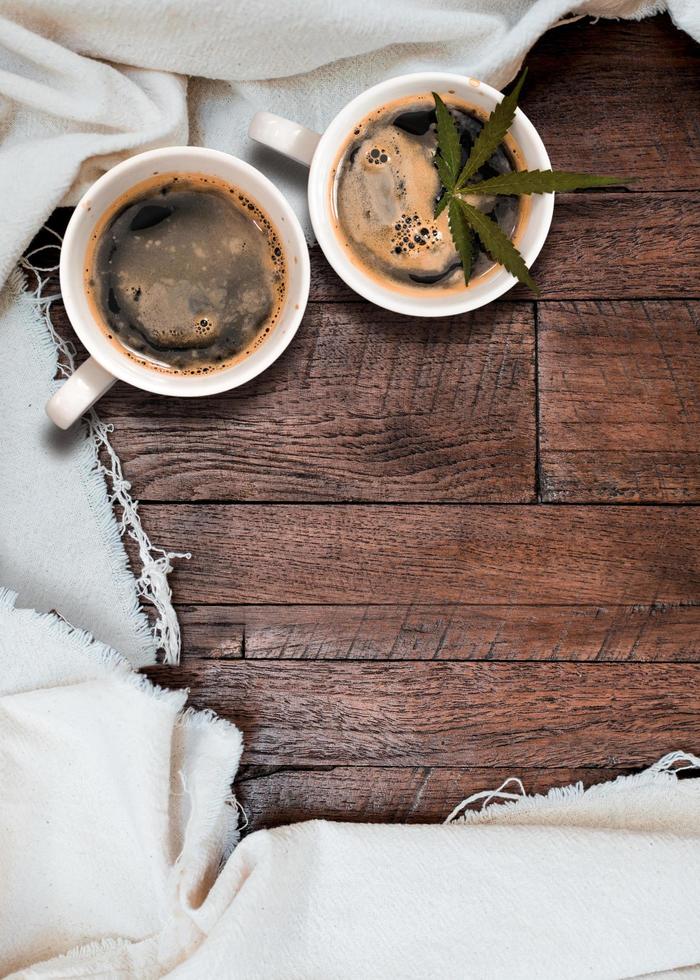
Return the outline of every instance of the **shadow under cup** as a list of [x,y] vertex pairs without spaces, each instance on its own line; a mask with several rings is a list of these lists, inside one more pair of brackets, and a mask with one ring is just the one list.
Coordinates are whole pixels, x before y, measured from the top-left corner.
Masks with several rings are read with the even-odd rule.
[[[61,289],[67,313],[79,338],[101,367],[115,377],[145,390],[163,394],[191,397],[211,394],[239,386],[262,372],[284,351],[297,330],[307,303],[310,277],[308,251],[301,227],[285,198],[269,180],[251,166],[225,153],[193,147],[173,147],[139,154],[116,166],[97,181],[78,204],[66,231],[60,262]],[[129,356],[118,344],[108,338],[106,326],[98,316],[85,288],[86,259],[94,235],[106,213],[136,185],[155,177],[171,173],[209,176],[239,189],[259,205],[277,231],[287,266],[287,289],[279,314],[268,335],[248,354],[229,365],[206,374],[198,375],[155,370]]]

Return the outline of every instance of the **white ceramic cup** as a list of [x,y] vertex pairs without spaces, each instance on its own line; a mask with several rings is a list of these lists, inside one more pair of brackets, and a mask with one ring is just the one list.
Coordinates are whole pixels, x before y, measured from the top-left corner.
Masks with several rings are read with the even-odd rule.
[[[502,93],[484,83],[465,76],[440,72],[426,72],[399,76],[372,87],[346,105],[333,120],[323,134],[319,135],[300,125],[268,112],[257,112],[249,125],[249,137],[309,167],[308,197],[310,214],[316,238],[331,266],[350,287],[365,298],[387,309],[403,314],[433,317],[460,314],[487,304],[510,289],[518,281],[502,267],[474,282],[462,292],[410,292],[396,290],[366,275],[351,259],[338,240],[332,212],[332,188],[333,174],[339,152],[358,123],[371,112],[394,100],[435,91],[439,93],[454,92],[458,98],[489,113],[503,97]],[[554,194],[533,195],[518,247],[528,267],[534,262],[546,239],[552,218]],[[518,109],[509,132],[518,147],[523,169],[550,169],[550,161],[543,143],[529,119]]]
[[[61,428],[66,429],[89,408],[119,379],[145,390],[161,394],[189,397],[208,395],[237,387],[257,376],[276,360],[289,344],[301,321],[308,298],[310,277],[308,251],[303,232],[297,218],[283,195],[265,176],[248,164],[226,153],[194,147],[170,147],[145,152],[130,158],[105,173],[89,190],[77,205],[66,230],[60,258],[60,279],[62,296],[71,325],[91,356],[50,399],[46,406],[47,415]],[[283,310],[270,334],[250,355],[229,367],[206,375],[181,375],[158,372],[136,362],[108,338],[92,313],[84,287],[85,258],[90,238],[101,218],[116,200],[137,184],[155,175],[173,172],[212,175],[240,188],[262,207],[273,223],[281,238],[288,268],[288,287]]]

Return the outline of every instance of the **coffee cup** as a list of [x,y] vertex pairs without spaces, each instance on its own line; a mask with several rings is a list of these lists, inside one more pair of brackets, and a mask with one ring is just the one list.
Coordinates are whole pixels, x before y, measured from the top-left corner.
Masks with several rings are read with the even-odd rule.
[[[339,157],[358,124],[387,104],[435,92],[452,94],[464,104],[472,106],[484,116],[488,116],[503,97],[502,93],[481,81],[460,75],[438,72],[423,72],[396,77],[372,87],[348,103],[335,117],[321,136],[297,123],[268,112],[257,112],[249,125],[249,137],[309,167],[308,198],[310,217],[317,240],[331,266],[350,288],[368,300],[384,308],[404,315],[434,317],[461,314],[485,305],[509,290],[518,281],[501,266],[494,266],[489,274],[473,280],[468,287],[448,291],[426,290],[400,291],[377,275],[371,275],[357,263],[339,238],[333,196],[335,175]],[[529,199],[516,244],[528,267],[534,262],[546,239],[552,219],[554,194],[541,194]],[[550,169],[550,161],[542,140],[526,115],[518,108],[508,135],[517,148],[519,169]]]
[[[88,191],[77,205],[66,230],[60,258],[60,285],[67,314],[77,335],[91,355],[46,404],[47,415],[61,428],[66,429],[88,409],[119,379],[146,391],[172,396],[193,397],[208,395],[238,387],[257,376],[275,361],[289,344],[300,324],[308,298],[310,277],[308,251],[302,229],[288,202],[272,182],[250,165],[226,153],[195,147],[170,147],[149,151],[133,156],[105,173]],[[86,258],[90,244],[103,218],[133,187],[159,174],[172,174],[206,175],[238,189],[258,204],[275,228],[286,263],[287,276],[283,302],[273,325],[263,340],[246,356],[209,373],[180,373],[154,370],[112,341],[96,313],[85,285]]]

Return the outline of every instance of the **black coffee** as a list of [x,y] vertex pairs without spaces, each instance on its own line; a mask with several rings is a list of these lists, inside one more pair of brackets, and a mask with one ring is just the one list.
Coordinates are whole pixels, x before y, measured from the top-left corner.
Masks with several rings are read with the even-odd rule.
[[133,358],[159,371],[200,374],[222,369],[251,352],[266,338],[278,318],[285,299],[287,273],[279,235],[263,210],[239,189],[204,175],[162,174],[136,187],[110,211],[93,237],[86,264],[86,288],[108,336]]
[[[332,189],[337,235],[364,273],[390,285],[416,290],[465,288],[460,260],[449,231],[447,209],[436,219],[433,212],[442,190],[434,160],[437,146],[434,100],[430,94],[389,102],[362,120],[355,128],[338,158]],[[463,165],[484,123],[474,109],[456,100],[449,92],[442,95],[459,130]],[[519,198],[475,196],[465,199],[490,215],[510,238],[514,236],[519,220]],[[474,178],[483,179],[516,169],[515,145],[501,145]],[[495,264],[481,251],[472,271],[472,280],[490,270]]]

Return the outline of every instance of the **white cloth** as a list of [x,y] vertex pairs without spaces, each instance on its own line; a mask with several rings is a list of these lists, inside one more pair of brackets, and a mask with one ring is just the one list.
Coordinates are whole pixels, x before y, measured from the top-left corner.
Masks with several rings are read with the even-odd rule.
[[678,780],[673,765],[700,765],[700,760],[678,753],[645,772],[583,791],[580,786],[473,812],[448,826],[396,827],[311,822],[253,834],[239,844],[216,881],[216,871],[235,840],[235,812],[227,801],[242,746],[237,729],[207,714],[183,712],[185,694],[154,689],[113,652],[51,616],[14,608],[14,595],[0,595],[0,827],[0,972],[21,980],[94,977],[146,980],[163,976],[186,980],[308,980],[500,978],[610,980],[700,965],[700,779]]
[[0,385],[0,417],[3,421],[0,439],[0,583],[11,583],[23,604],[45,611],[56,609],[71,623],[89,627],[94,635],[122,652],[136,667],[155,660],[156,641],[148,621],[139,604],[135,579],[128,567],[110,499],[98,462],[97,445],[82,426],[64,434],[51,424],[43,409],[45,401],[56,384],[57,351],[33,296],[23,290],[22,277],[14,271],[0,296],[0,342],[12,358],[13,370],[3,373]]
[[[0,590],[0,877],[0,975],[67,952],[79,945],[106,941],[111,963],[130,963],[126,976],[154,977],[185,956],[188,945],[202,938],[191,918],[235,840],[236,811],[229,801],[230,788],[241,754],[241,735],[235,727],[204,712],[183,711],[187,693],[160,690],[138,675],[115,652],[49,614],[14,608],[15,594]],[[58,967],[53,976],[71,975],[70,964]],[[110,966],[104,976],[120,976]]]

